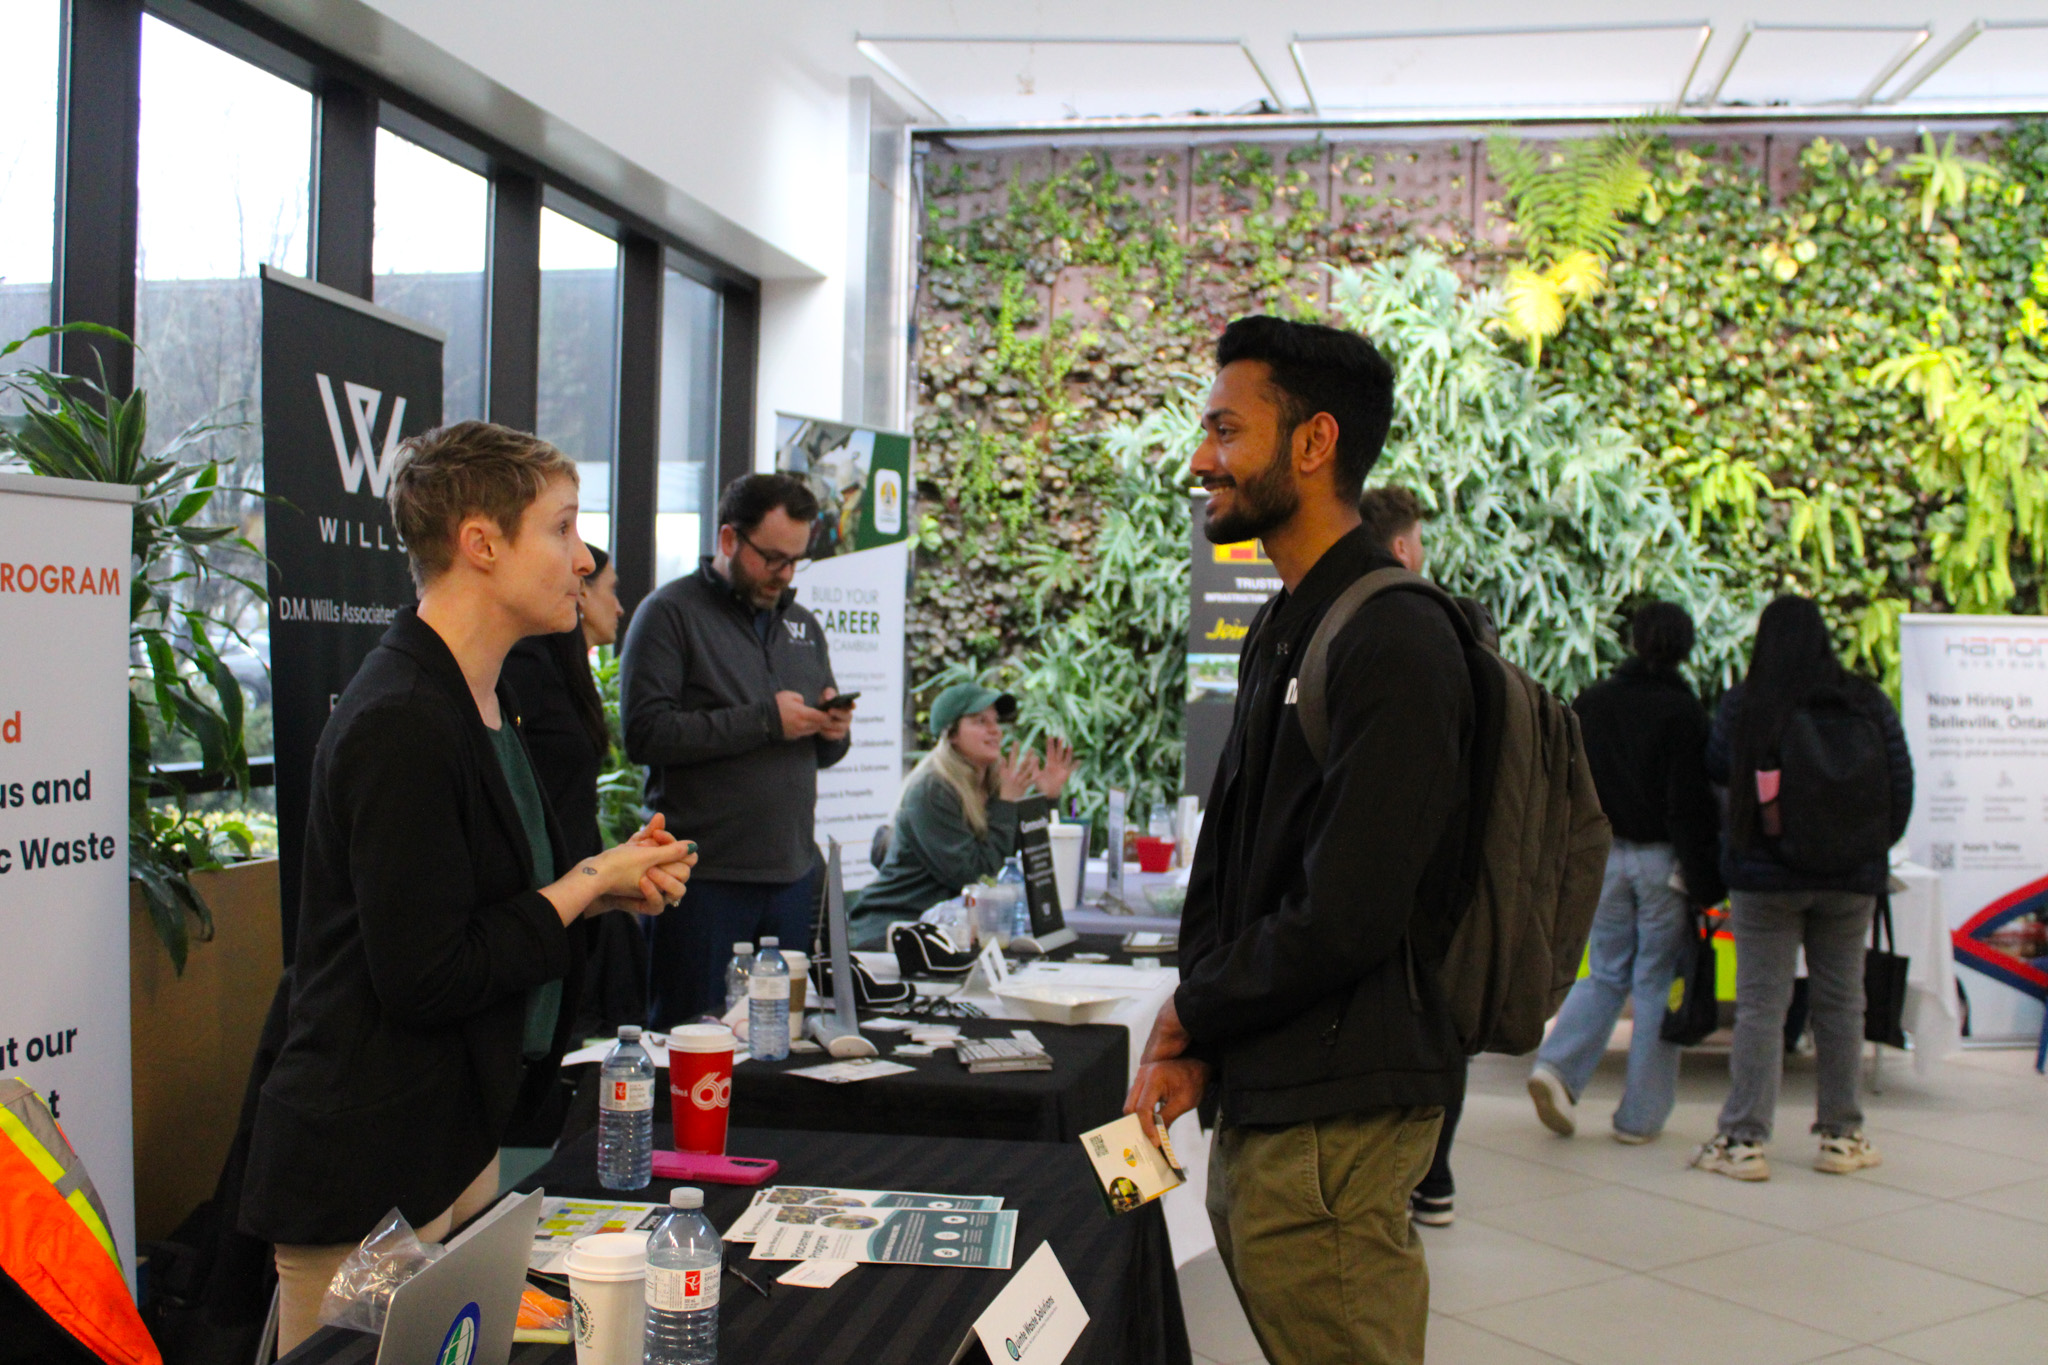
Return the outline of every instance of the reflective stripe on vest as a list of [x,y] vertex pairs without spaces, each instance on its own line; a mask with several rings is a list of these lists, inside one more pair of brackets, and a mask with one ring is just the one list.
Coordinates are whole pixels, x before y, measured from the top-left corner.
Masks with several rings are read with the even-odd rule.
[[41,1099],[17,1078],[0,1079],[0,1268],[63,1330],[103,1360],[118,1365],[161,1365],[161,1356],[142,1323],[121,1271],[107,1216],[86,1171]]

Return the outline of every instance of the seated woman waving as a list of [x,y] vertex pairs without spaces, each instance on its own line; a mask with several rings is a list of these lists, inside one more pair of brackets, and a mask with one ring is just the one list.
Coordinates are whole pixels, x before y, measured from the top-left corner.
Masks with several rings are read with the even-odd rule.
[[878,879],[865,890],[849,921],[855,947],[881,948],[890,922],[917,918],[923,911],[960,893],[965,886],[998,871],[1018,847],[1017,802],[1034,790],[1056,801],[1076,766],[1071,748],[1061,739],[1049,738],[1043,759],[1027,750],[1006,755],[1001,726],[1016,715],[1015,698],[974,684],[961,682],[942,691],[933,703],[929,719],[936,744],[907,780],[894,817],[889,848]]
[[[389,494],[393,522],[410,558],[420,604],[402,610],[334,705],[314,756],[287,1037],[258,1097],[241,1210],[243,1229],[275,1244],[281,1291],[280,1350],[288,1350],[315,1330],[320,1299],[341,1259],[395,1205],[427,1241],[436,1240],[497,1197],[497,1146],[529,1075],[558,1066],[574,1010],[588,917],[616,908],[653,915],[682,898],[696,853],[652,821],[627,843],[577,860],[542,794],[500,666],[520,638],[572,628],[590,556],[578,534],[576,466],[546,441],[498,426],[466,421],[409,441]],[[281,636],[279,649],[312,646]]]

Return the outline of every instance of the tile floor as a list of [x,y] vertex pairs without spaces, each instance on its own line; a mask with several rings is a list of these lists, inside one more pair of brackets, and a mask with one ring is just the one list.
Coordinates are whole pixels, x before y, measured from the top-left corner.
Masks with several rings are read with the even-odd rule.
[[[1868,1130],[1886,1158],[1882,1167],[1846,1177],[1812,1171],[1813,1060],[1788,1058],[1770,1181],[1751,1185],[1685,1168],[1692,1147],[1710,1135],[1726,1085],[1726,1052],[1704,1049],[1687,1054],[1678,1109],[1659,1142],[1628,1148],[1607,1138],[1629,1032],[1625,1022],[1579,1110],[1580,1136],[1562,1140],[1538,1125],[1523,1087],[1527,1062],[1498,1056],[1475,1059],[1456,1151],[1457,1223],[1421,1231],[1432,1276],[1429,1365],[1790,1365],[1827,1360],[1832,1365],[1985,1365],[2048,1360],[2048,1081],[2032,1073],[2032,1050],[1962,1052],[1923,1080],[1899,1054],[1887,1053],[1880,1093],[1865,1096]],[[1254,1365],[1262,1359],[1213,1252],[1181,1269],[1180,1283],[1197,1365]]]

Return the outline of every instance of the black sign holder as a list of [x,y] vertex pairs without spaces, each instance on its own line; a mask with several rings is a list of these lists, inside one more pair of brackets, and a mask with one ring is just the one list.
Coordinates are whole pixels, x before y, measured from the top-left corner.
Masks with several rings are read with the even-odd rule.
[[1041,795],[1031,795],[1018,803],[1019,839],[1026,894],[1032,925],[1031,935],[1011,938],[1010,951],[1024,953],[1045,953],[1077,941],[1077,934],[1065,924],[1056,880],[1050,835],[1051,803]]

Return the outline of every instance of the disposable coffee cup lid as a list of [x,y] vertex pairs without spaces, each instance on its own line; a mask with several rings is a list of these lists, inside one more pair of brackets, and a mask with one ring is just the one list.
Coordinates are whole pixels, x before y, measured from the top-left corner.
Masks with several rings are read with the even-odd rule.
[[646,1266],[646,1247],[648,1234],[644,1232],[595,1233],[573,1243],[565,1258],[565,1269],[576,1278],[596,1282],[619,1282],[644,1278]]
[[710,1024],[691,1024],[672,1029],[669,1034],[668,1050],[672,1053],[708,1053],[729,1052],[735,1050],[736,1039],[732,1030],[722,1025]]

